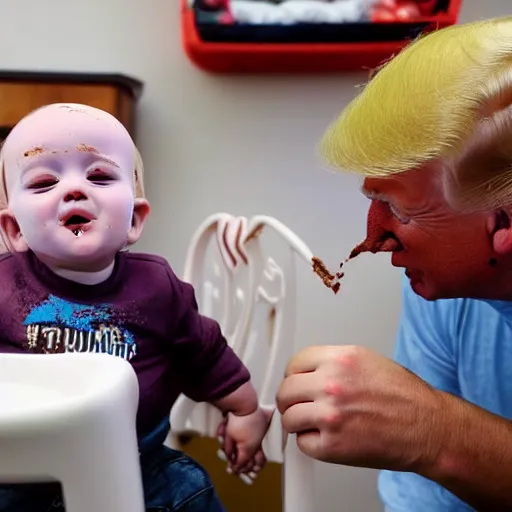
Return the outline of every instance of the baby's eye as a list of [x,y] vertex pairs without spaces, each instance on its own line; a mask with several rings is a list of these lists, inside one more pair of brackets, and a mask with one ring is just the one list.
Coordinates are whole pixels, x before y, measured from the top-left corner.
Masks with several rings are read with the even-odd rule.
[[114,177],[109,174],[101,170],[98,169],[93,171],[88,175],[87,179],[92,182],[96,184],[99,184],[104,185],[109,183],[110,182],[114,181]]
[[56,178],[43,178],[35,180],[28,184],[27,188],[31,190],[39,191],[40,192],[48,189],[54,186],[58,181]]

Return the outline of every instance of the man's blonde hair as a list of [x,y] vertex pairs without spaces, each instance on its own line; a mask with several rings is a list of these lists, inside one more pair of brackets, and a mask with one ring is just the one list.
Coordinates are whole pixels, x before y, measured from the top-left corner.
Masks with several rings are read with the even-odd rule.
[[326,132],[321,144],[321,151],[328,164],[336,168],[369,176],[387,177],[413,169],[418,169],[428,162],[439,161],[446,172],[444,175],[447,197],[454,206],[469,208],[495,208],[512,204],[512,16],[454,26],[420,37],[379,70],[360,95],[353,100]]

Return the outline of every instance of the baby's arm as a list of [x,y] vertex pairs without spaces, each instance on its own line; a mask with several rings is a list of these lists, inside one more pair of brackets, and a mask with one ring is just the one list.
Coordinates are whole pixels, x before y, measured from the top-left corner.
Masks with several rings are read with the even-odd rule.
[[206,401],[221,410],[225,417],[219,428],[219,435],[222,439],[223,449],[228,459],[229,468],[237,473],[256,472],[265,464],[265,458],[261,449],[261,444],[270,422],[270,414],[266,413],[259,407],[257,394],[250,380],[250,374],[242,362],[228,345],[217,322],[199,313],[192,286],[179,280],[171,273],[170,277],[175,288],[174,300],[172,306],[178,319],[174,329],[171,357],[175,360],[175,380],[181,382],[180,390],[197,402]]
[[255,390],[250,381],[248,381],[226,396],[212,402],[212,403],[224,413],[232,413],[238,416],[243,416],[254,413],[258,407],[258,398]]

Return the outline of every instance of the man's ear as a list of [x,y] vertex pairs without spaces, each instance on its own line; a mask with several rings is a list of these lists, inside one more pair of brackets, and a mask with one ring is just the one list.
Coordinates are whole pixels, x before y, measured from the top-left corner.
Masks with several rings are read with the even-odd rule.
[[4,209],[0,211],[0,228],[3,240],[6,245],[8,250],[12,252],[23,252],[28,250],[28,247],[17,222],[12,212],[8,209]]
[[136,198],[134,204],[134,209],[132,221],[132,225],[129,231],[128,236],[128,244],[132,244],[136,243],[139,239],[142,233],[146,220],[149,215],[150,211],[150,204],[146,199],[142,198]]
[[492,243],[493,249],[497,255],[505,255],[512,254],[512,222],[511,213],[505,209],[495,210],[488,220],[488,228]]

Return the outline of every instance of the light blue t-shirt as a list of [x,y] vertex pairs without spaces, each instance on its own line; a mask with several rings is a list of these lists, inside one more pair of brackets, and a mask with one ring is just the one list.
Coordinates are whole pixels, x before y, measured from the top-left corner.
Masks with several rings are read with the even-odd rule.
[[[501,416],[512,419],[512,302],[459,299],[441,300],[429,302],[416,295],[410,287],[408,280],[404,278],[402,312],[396,346],[395,357],[398,362],[415,373],[435,387],[451,393]],[[379,495],[390,512],[456,512],[473,510],[444,488],[415,474],[384,471],[379,475]]]

